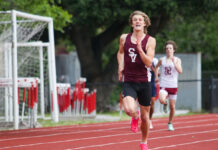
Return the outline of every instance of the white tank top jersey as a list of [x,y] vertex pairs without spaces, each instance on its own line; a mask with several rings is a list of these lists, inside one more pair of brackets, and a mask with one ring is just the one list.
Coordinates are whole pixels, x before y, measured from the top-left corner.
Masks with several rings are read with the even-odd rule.
[[[177,88],[178,86],[178,73],[172,61],[166,62],[167,59],[166,56],[162,58],[161,70],[160,75],[160,87],[169,88]],[[174,56],[174,59],[178,59],[179,58]]]

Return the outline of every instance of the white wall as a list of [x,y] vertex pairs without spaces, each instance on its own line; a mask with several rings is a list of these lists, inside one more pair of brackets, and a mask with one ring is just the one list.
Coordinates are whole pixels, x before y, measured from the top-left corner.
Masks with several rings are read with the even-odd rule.
[[60,54],[56,55],[56,64],[57,78],[57,82],[67,83],[71,83],[71,84],[76,82],[81,76],[81,72],[80,63],[76,52],[71,52],[68,54]]

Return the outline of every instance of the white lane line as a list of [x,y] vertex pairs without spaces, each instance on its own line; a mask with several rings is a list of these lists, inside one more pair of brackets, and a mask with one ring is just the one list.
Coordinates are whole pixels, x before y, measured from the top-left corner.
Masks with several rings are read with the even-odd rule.
[[1,149],[5,149],[14,148],[23,147],[34,146],[38,145],[51,144],[63,143],[68,142],[73,142],[83,140],[90,140],[100,138],[104,138],[118,136],[129,135],[133,135],[136,133],[127,133],[125,134],[118,134],[110,135],[95,137],[90,137],[78,139],[73,139],[61,141],[55,141],[51,142],[39,143],[29,144],[23,145],[19,145],[7,147],[4,147],[0,148]]
[[[130,126],[127,126],[123,127],[114,128],[104,129],[94,129],[82,131],[73,131],[69,132],[69,130],[65,132],[50,134],[43,135],[31,136],[20,137],[12,138],[0,139],[0,142],[4,141],[19,140],[23,139],[38,138],[47,137],[56,136],[60,135],[60,136],[64,135],[68,135],[84,133],[97,132],[106,131],[110,131],[124,129],[128,129],[129,127]],[[197,123],[203,122],[214,121],[214,119],[207,119],[203,120],[193,121],[180,122],[176,122],[173,124],[182,124],[180,123],[185,124],[198,122]],[[159,130],[149,131],[152,132],[159,131],[163,131],[167,129],[163,129]],[[184,128],[182,127],[177,127],[177,129]],[[165,123],[161,123],[163,124],[159,124],[161,125],[165,125]],[[194,127],[195,127],[199,125],[195,125]],[[193,126],[189,126],[187,127],[191,127]],[[205,125],[204,123],[203,127]],[[215,122],[214,124],[216,124]],[[210,123],[209,125],[211,125]],[[202,126],[201,124],[200,126]],[[22,134],[21,132],[20,134]]]
[[178,144],[165,146],[153,148],[149,150],[152,150],[160,149],[167,148],[171,148],[181,146],[187,145],[191,145],[201,143],[214,141],[218,141],[218,138],[214,138],[216,139],[210,139],[197,141],[185,143]]
[[128,128],[126,127],[119,127],[121,128],[116,128],[102,129],[83,131],[74,132],[60,133],[51,134],[43,135],[33,136],[21,137],[15,138],[5,139],[1,139],[0,142],[5,141],[17,140],[24,139],[37,138],[48,137],[61,135],[59,136],[68,135],[83,133],[98,132],[102,132],[114,130],[123,129]]
[[[66,126],[52,127],[48,128],[50,127],[30,129],[26,130],[27,129],[23,129],[16,131],[8,131],[10,132],[5,131],[1,133],[0,134],[0,135],[5,134],[16,134],[32,132],[41,132],[45,131],[44,132],[56,130],[72,129],[81,128],[96,127],[108,126],[113,125],[120,125],[124,124],[123,125],[127,124],[127,121],[122,121],[124,122],[114,122],[102,124],[103,123],[96,123],[92,125],[91,124],[89,125],[76,125]],[[129,124],[129,121],[128,122]]]
[[[129,127],[130,126],[126,126],[124,127],[115,128],[101,129],[97,129],[96,131],[96,129],[81,131],[75,131],[77,132],[73,131],[72,132],[66,131],[67,132],[63,133],[64,132],[51,134],[41,135],[34,136],[18,137],[14,138],[0,139],[0,142],[4,141],[19,140],[23,139],[38,138],[47,137],[56,136],[61,135],[59,136],[66,135],[70,135],[74,134],[87,133],[94,132],[109,131],[117,130],[122,129],[128,129]],[[186,123],[203,122],[207,122],[215,119],[204,119],[206,120],[196,121],[191,121],[185,122],[186,125]],[[152,132],[158,131],[163,131],[167,129],[162,129],[160,130],[155,130]],[[184,124],[185,123],[183,122],[178,122],[173,124],[182,124],[180,123]],[[177,129],[183,128],[185,127],[177,127]],[[201,125],[199,126],[204,126],[205,124]],[[188,128],[193,126],[187,126]],[[199,125],[195,125],[194,127],[198,126]],[[211,125],[210,123],[209,125]],[[149,131],[151,132],[153,131]]]
[[[80,147],[78,147],[70,149],[69,148],[65,150],[70,150],[85,149],[95,147],[101,147],[111,145],[120,144],[134,142],[139,141],[141,140],[128,140],[130,141],[125,141],[113,143],[100,144],[96,145],[92,145]],[[153,138],[150,138],[149,141],[152,140],[160,139],[165,138],[163,139],[170,138],[179,136],[183,136],[196,134],[200,134],[212,132],[218,132],[218,130],[212,130],[210,131],[197,132],[189,133],[179,134],[177,135],[165,136]],[[198,141],[193,141],[195,142],[191,142],[189,143],[194,143]],[[176,144],[179,145],[184,145],[182,144]],[[167,147],[166,145],[164,148]],[[216,140],[218,139],[217,137]],[[207,140],[202,140],[205,141]]]
[[[86,140],[98,139],[118,136],[124,136],[135,135],[135,133],[125,133],[127,134],[122,134],[108,135],[104,136],[92,137],[83,138],[75,139],[60,141],[47,142],[41,143],[28,144],[24,145],[19,145],[7,147],[4,147],[0,148],[1,149],[6,149],[13,148],[24,147],[40,145],[50,144],[59,143],[72,142]],[[194,134],[199,134],[211,132],[217,132],[218,130],[218,129],[216,130],[203,131],[197,132],[193,132],[181,134],[166,136],[157,137],[153,138],[149,138],[149,140],[154,140],[163,138],[167,139],[165,138],[170,138],[180,136],[184,136]],[[116,143],[113,144],[116,144],[126,143],[137,141],[139,140],[133,140],[129,141],[125,141]],[[106,145],[104,144],[100,144],[99,146]],[[92,146],[92,145],[89,146],[95,147],[97,145]],[[87,146],[83,147],[85,148],[87,148]],[[82,146],[82,148],[78,147],[81,149],[83,148]],[[108,144],[107,142],[106,146]],[[194,125],[193,127],[195,127]],[[111,146],[111,143],[110,144]]]
[[[10,132],[5,131],[5,132],[0,133],[0,135],[3,134],[5,134],[7,132],[7,134],[23,133],[34,132],[40,132],[44,131],[44,132],[48,131],[59,130],[69,129],[74,128],[72,129],[78,128],[95,127],[108,126],[116,124],[119,125],[119,124],[122,125],[129,124],[129,121],[121,121],[123,122],[118,122],[102,123],[98,123],[86,125],[74,125],[65,127],[61,126],[59,127],[43,128],[34,129],[22,130],[22,129],[18,131],[8,131]],[[185,121],[183,120],[188,120],[204,118],[213,117],[213,120],[215,119],[216,120],[214,117],[217,117],[218,120],[218,115],[210,114],[208,115],[203,115],[197,116],[199,115],[193,116],[179,116],[178,118],[174,118],[176,119],[175,121],[181,120]],[[152,121],[156,122],[161,121],[168,120],[168,118],[161,118],[159,119],[155,119]]]

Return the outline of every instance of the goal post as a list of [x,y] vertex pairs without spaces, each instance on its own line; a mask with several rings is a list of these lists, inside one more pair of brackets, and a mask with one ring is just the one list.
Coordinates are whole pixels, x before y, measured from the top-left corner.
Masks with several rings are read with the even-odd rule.
[[[14,124],[14,129],[18,129],[19,127],[20,110],[19,105],[19,101],[20,94],[19,87],[17,82],[20,77],[27,78],[39,78],[40,82],[39,88],[40,106],[41,117],[44,117],[45,109],[44,98],[50,99],[49,100],[52,112],[52,118],[54,122],[59,122],[59,114],[57,98],[56,83],[55,53],[54,38],[53,19],[49,17],[44,17],[14,10],[10,11],[0,11],[0,75],[1,81],[7,82],[7,78],[12,81],[12,85],[4,86],[4,84],[0,83],[0,103],[4,104],[5,110],[4,110],[6,121],[12,121],[12,117]],[[39,40],[42,34],[46,28],[48,32],[48,41],[42,42]],[[6,110],[8,106],[9,110]],[[46,62],[43,64],[44,60]],[[0,112],[2,109],[0,107]],[[45,96],[47,93],[47,97]]]

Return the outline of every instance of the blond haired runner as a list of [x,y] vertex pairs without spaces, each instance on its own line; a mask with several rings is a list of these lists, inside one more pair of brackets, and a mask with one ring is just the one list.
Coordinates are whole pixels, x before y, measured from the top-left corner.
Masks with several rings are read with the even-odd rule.
[[150,121],[149,118],[150,103],[151,97],[150,72],[147,68],[151,67],[153,58],[155,53],[156,42],[155,38],[152,37],[147,34],[147,28],[151,25],[150,20],[148,16],[144,12],[140,11],[135,11],[130,15],[129,20],[130,25],[132,28],[132,33],[122,34],[120,38],[120,43],[119,50],[117,54],[118,66],[118,70],[119,80],[123,82],[123,103],[126,114],[132,117],[131,124],[131,129],[134,133],[138,131],[138,126],[139,114],[137,110],[137,104],[136,99],[138,99],[139,104],[140,108],[141,128],[142,139],[140,144],[141,150],[148,150],[147,141]]
[[[175,50],[176,52],[177,47],[176,43],[173,41],[167,41],[165,44],[164,48],[166,52],[166,56],[160,58],[158,63],[156,66],[156,68],[160,67],[160,83],[159,100],[161,104],[165,104],[166,106],[167,102],[166,100],[168,97],[169,101],[170,111],[168,125],[168,130],[170,131],[174,131],[174,128],[172,123],[176,108],[175,109],[177,97],[178,83],[178,75],[182,73],[182,70],[181,59],[175,56],[174,57]],[[158,76],[155,77],[158,78]]]

